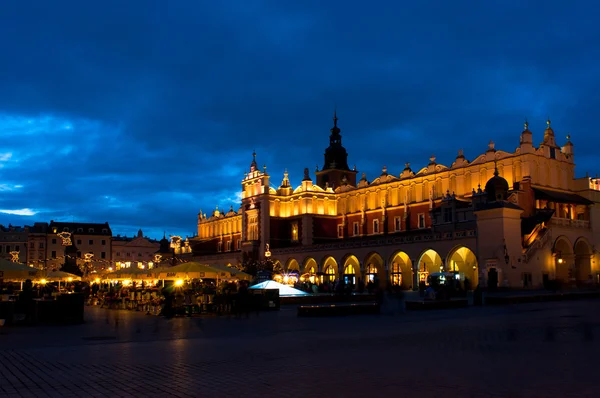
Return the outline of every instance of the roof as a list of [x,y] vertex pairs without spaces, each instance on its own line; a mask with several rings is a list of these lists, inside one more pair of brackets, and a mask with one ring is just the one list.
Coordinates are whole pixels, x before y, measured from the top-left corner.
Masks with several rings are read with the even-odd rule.
[[545,189],[540,188],[532,187],[536,199],[549,200],[555,202],[562,203],[566,203],[588,205],[595,203],[577,194],[566,192],[557,191]]
[[109,236],[113,234],[110,228],[108,223],[100,224],[102,223],[89,223],[67,222],[59,222],[51,221],[49,227],[51,232],[55,227],[59,233],[67,229],[69,232],[84,235],[100,235]]

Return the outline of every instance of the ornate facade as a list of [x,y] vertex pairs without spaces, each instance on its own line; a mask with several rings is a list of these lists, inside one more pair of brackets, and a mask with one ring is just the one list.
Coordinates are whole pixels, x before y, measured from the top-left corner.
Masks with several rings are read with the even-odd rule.
[[568,284],[591,284],[600,282],[597,247],[600,242],[600,184],[597,178],[575,178],[574,148],[569,136],[562,147],[558,145],[549,119],[541,143],[536,147],[527,122],[521,134],[519,145],[514,152],[499,151],[491,141],[486,151],[469,162],[460,149],[454,162],[448,166],[438,164],[434,155],[427,166],[413,172],[409,164],[396,176],[384,166],[381,175],[369,182],[364,172],[356,182],[357,170],[349,168],[335,114],[323,169],[316,171],[316,184],[306,168],[300,186],[292,187],[286,170],[279,186],[273,186],[266,168],[259,170],[254,153],[249,171],[242,180],[242,202],[238,210],[214,211],[209,216],[200,212],[198,219],[198,236],[193,244],[195,255],[208,262],[235,265],[249,257],[262,259],[267,251],[285,269],[319,276],[321,280],[344,277],[350,280],[379,278],[412,289],[430,273],[442,270],[458,272],[472,282],[513,287],[540,287],[548,280],[556,279]]

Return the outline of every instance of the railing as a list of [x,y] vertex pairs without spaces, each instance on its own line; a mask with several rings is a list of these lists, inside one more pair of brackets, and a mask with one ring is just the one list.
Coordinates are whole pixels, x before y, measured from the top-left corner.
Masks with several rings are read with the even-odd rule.
[[589,229],[590,225],[589,221],[585,220],[578,220],[563,218],[551,217],[550,222],[552,225],[568,227],[577,228],[582,228]]
[[536,250],[542,248],[550,239],[551,234],[549,229],[541,227],[541,224],[534,229],[534,231],[539,227],[540,227],[536,234],[532,233],[529,237],[534,237],[534,241],[527,246],[526,245],[525,251],[523,255],[524,262],[528,262],[528,259],[534,254]]

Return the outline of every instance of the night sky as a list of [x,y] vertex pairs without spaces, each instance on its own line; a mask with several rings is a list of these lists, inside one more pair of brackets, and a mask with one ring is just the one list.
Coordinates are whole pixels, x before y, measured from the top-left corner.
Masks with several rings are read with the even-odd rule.
[[305,168],[322,167],[335,107],[350,164],[374,180],[386,164],[389,172],[398,175],[409,161],[414,171],[424,167],[433,153],[441,164],[450,165],[461,148],[469,161],[485,151],[491,139],[498,149],[514,152],[527,117],[536,145],[541,143],[548,116],[561,146],[568,132],[573,136],[577,176],[600,173],[596,155],[600,142],[598,112],[600,105],[600,30],[597,17],[600,7],[595,1],[448,1],[357,1],[163,0],[44,1],[6,0],[0,4],[0,137],[0,223],[18,225],[54,221],[109,222],[115,235],[132,235],[140,228],[153,239],[168,235],[194,235],[198,210],[208,213],[215,209],[239,208],[240,183],[256,149],[258,164],[266,164],[273,185],[278,186],[287,167],[293,186],[299,185]]

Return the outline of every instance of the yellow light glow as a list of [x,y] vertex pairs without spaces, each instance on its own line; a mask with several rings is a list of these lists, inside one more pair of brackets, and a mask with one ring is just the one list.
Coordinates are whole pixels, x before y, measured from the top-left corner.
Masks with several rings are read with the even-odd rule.
[[95,281],[95,283],[100,283],[100,278],[97,278],[93,281]]
[[286,285],[288,283],[289,279],[288,275],[286,275],[283,277],[283,281]]
[[47,283],[46,279],[41,279],[40,282],[42,284],[46,284]]
[[561,258],[559,258],[558,261],[559,264],[562,264],[563,263],[563,259]]
[[70,282],[72,282],[73,278],[72,277],[68,277],[67,280]]
[[182,286],[184,282],[182,279],[179,279],[175,281],[175,285],[178,286]]
[[123,282],[123,286],[128,286],[133,282],[130,280],[124,280]]

